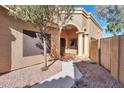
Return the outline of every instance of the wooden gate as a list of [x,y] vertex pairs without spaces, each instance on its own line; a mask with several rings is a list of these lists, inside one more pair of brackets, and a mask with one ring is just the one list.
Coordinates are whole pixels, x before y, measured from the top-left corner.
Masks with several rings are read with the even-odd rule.
[[119,69],[118,73],[119,77],[118,75],[119,79],[119,80],[123,85],[124,83],[124,36],[120,36],[119,41],[119,49],[118,47],[119,51],[119,55],[118,55],[120,63],[119,61],[118,64],[119,64],[118,71]]
[[111,48],[112,50],[111,43],[111,38],[104,38],[106,39],[101,39],[100,50],[101,48],[101,58],[100,62],[102,66],[103,66],[109,70],[111,69],[111,63],[110,65],[111,59],[111,51],[112,53]]
[[98,44],[98,40],[94,41],[91,41],[90,48],[90,59],[97,63],[99,63],[99,53]]

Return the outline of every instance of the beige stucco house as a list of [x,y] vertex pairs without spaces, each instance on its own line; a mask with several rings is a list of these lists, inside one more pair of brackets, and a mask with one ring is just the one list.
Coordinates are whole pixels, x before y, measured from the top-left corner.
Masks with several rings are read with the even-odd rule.
[[[60,38],[61,38],[63,42],[61,43],[63,43],[65,39],[65,53],[72,53],[82,58],[83,57],[89,57],[90,48],[90,44],[92,40],[98,40],[98,42],[100,42],[100,38],[102,38],[102,29],[98,22],[96,20],[91,13],[87,13],[86,11],[81,8],[76,8],[74,13],[73,15],[73,19],[71,20],[62,27],[60,31]],[[60,47],[62,47],[61,45]]]
[[[37,28],[33,27],[33,25],[29,22],[25,22],[8,15],[8,8],[5,6],[0,6],[0,54],[1,52],[0,59],[0,73],[8,72],[17,69],[22,68],[36,64],[42,63],[44,59],[43,52],[43,47],[41,46],[42,44],[42,40],[39,39],[40,30]],[[55,52],[58,57],[62,56],[68,53],[69,54],[73,54],[81,58],[85,57],[89,57],[90,42],[93,40],[100,40],[101,37],[102,39],[102,29],[101,27],[95,19],[90,13],[88,13],[81,8],[76,8],[74,13],[73,16],[72,20],[68,21],[63,27],[59,28],[57,27],[59,26],[50,24],[48,27],[48,31],[46,31],[46,33],[50,40],[48,42],[50,46],[48,47],[50,51],[48,51],[48,56],[51,52]]]

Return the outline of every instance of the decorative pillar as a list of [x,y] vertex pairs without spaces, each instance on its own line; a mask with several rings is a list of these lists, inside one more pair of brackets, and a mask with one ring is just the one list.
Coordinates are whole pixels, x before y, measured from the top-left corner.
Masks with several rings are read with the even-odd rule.
[[84,56],[88,58],[89,56],[89,35],[90,34],[86,33],[84,35]]
[[83,40],[84,42],[83,36],[84,32],[82,31],[77,32],[78,34],[78,55],[79,57],[83,57],[83,49],[84,51],[83,42],[84,44]]

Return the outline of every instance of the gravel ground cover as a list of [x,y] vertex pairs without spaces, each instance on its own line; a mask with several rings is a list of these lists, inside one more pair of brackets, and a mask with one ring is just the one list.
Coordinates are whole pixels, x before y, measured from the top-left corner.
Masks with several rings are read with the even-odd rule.
[[72,86],[72,88],[123,88],[124,86],[112,77],[108,71],[104,68],[96,64],[91,64],[87,62],[79,62],[75,63],[79,69],[82,74],[82,76],[78,83]]
[[23,87],[25,88],[30,87],[35,84],[40,82],[45,79],[49,78],[51,76],[56,74],[61,71],[62,67],[62,62],[58,60],[59,61],[57,61],[52,64],[52,62],[49,62],[49,66],[50,66],[48,70],[47,71],[43,71],[42,72],[41,67],[43,67],[44,64],[43,63],[41,64],[36,65],[32,66],[17,70],[1,75],[0,76],[0,87],[3,88],[23,88]]

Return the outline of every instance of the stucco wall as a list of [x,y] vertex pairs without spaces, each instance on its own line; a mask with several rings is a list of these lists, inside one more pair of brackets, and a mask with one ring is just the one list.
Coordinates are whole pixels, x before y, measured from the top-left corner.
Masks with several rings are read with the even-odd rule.
[[82,14],[73,14],[72,17],[73,15],[72,20],[68,21],[67,24],[72,24],[76,26],[79,32],[82,28],[82,20],[83,22],[82,18]]
[[[88,25],[88,29],[89,33],[88,31],[89,35],[89,42],[91,42],[92,39],[97,40],[98,40],[98,48],[100,48],[100,40],[103,36],[102,35],[102,30],[97,26],[93,20],[89,18],[88,21],[87,25],[88,23],[87,27]],[[91,44],[92,43],[90,43],[90,44]],[[89,46],[90,46],[90,45],[89,44]]]
[[82,16],[82,31],[83,29],[83,28],[87,28],[87,20],[88,20],[83,14]]
[[89,20],[89,29],[90,37],[95,38],[93,39],[98,39],[102,38],[102,32],[98,26],[90,19]]
[[[39,32],[39,29],[34,27],[29,23],[24,22],[20,20],[17,20],[7,14],[7,10],[6,10],[0,6],[0,37],[0,53],[2,53],[2,55],[0,57],[0,73],[7,72],[11,70],[13,70],[21,68],[28,66],[34,65],[35,64],[42,63],[44,58],[43,55],[39,55],[33,56],[23,57],[23,35],[22,31],[25,30],[29,30]],[[47,32],[50,34],[51,34],[51,49],[53,52],[53,48],[55,50],[58,56],[59,56],[59,43],[60,36],[59,38],[59,33],[58,29],[49,28]]]

